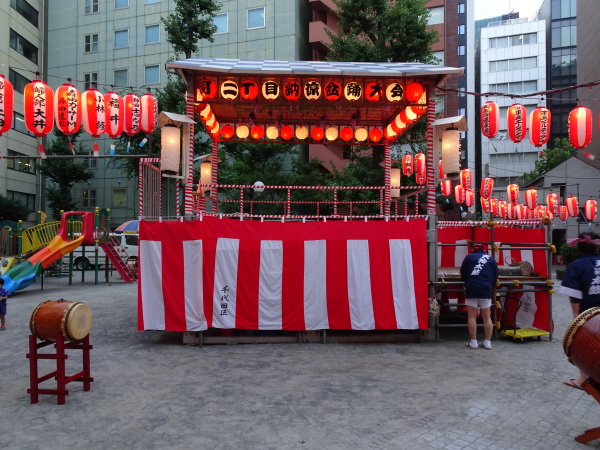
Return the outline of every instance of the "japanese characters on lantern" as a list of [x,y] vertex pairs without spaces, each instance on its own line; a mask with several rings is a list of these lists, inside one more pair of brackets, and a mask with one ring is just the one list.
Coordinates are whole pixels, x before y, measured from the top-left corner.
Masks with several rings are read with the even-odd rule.
[[402,171],[405,176],[411,176],[413,173],[413,168],[414,164],[413,162],[413,158],[411,154],[405,154],[402,159]]
[[513,104],[508,108],[507,113],[507,128],[509,139],[516,143],[521,142],[524,138],[526,134],[526,109],[523,105],[519,104]]
[[557,193],[553,192],[552,192],[547,195],[547,210],[553,214],[555,215],[558,214],[559,210],[559,197]]
[[489,199],[491,196],[493,192],[494,180],[490,177],[486,177],[482,179],[480,192],[481,196],[485,199]]
[[115,92],[111,92],[104,93],[105,113],[105,121],[106,125],[105,130],[106,134],[112,138],[116,138],[122,134],[124,125],[124,103],[122,97]]
[[472,189],[472,184],[473,186],[472,180],[473,176],[472,175],[472,171],[469,169],[462,169],[460,173],[460,182],[464,189]]
[[55,95],[54,114],[56,127],[65,135],[69,136],[80,130],[81,124],[81,94],[72,84],[66,83],[57,88]]
[[500,120],[500,116],[499,107],[496,103],[492,101],[488,101],[481,107],[480,112],[480,118],[482,130],[482,134],[488,138],[492,138],[496,136],[499,132]]
[[14,99],[14,89],[12,83],[0,74],[0,136],[11,128],[13,119]]
[[52,131],[54,124],[54,94],[51,88],[43,81],[35,80],[25,86],[23,95],[25,119],[25,127],[38,138],[38,149],[42,158],[46,157],[45,151],[41,142],[41,138]]
[[141,106],[139,97],[133,93],[127,93],[124,98],[124,130],[127,135],[132,136],[138,133],[140,129]]
[[508,199],[511,204],[515,204],[519,203],[520,189],[518,185],[513,183],[514,184],[509,184],[507,187],[507,191]]
[[[97,138],[105,132],[106,120],[104,97],[97,89],[88,89],[81,95],[82,107],[82,123],[85,131],[93,137]],[[93,154],[96,158],[98,155],[98,143],[93,143]]]
[[544,145],[547,143],[550,136],[551,116],[550,110],[542,106],[536,108],[531,112],[530,119],[530,128],[529,137],[530,141],[534,146],[539,147]]

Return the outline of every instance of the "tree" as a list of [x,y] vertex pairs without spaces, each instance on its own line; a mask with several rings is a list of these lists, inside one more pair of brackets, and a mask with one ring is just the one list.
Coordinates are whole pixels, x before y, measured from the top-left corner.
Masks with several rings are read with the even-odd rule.
[[170,14],[167,18],[161,17],[161,21],[164,23],[167,36],[167,41],[173,46],[173,50],[178,54],[183,53],[187,59],[191,58],[192,54],[198,51],[198,41],[202,39],[207,39],[210,43],[214,42],[212,35],[216,32],[217,28],[213,22],[215,16],[222,7],[213,0],[175,0],[176,5],[174,14]]
[[18,222],[19,220],[26,221],[29,215],[32,211],[27,208],[27,207],[17,200],[10,199],[0,194],[0,221],[7,221]]
[[[77,209],[77,204],[73,198],[72,192],[74,184],[80,182],[86,182],[94,178],[94,173],[88,169],[87,160],[79,160],[71,158],[62,158],[58,159],[50,159],[42,160],[42,164],[36,164],[36,168],[51,182],[46,189],[47,202],[52,212],[53,218],[58,220],[61,215],[60,211],[71,211]],[[47,155],[63,155],[67,156],[72,155],[72,153],[67,136],[55,130],[56,138],[50,144],[46,150]],[[78,155],[87,155],[88,152],[80,146],[74,151]],[[81,133],[81,131],[71,137],[72,144],[75,148],[77,138]]]
[[566,138],[559,138],[554,140],[554,144],[553,148],[547,148],[543,157],[535,161],[535,168],[530,172],[523,174],[523,182],[526,184],[549,171],[563,162],[576,155],[577,151],[569,142]]

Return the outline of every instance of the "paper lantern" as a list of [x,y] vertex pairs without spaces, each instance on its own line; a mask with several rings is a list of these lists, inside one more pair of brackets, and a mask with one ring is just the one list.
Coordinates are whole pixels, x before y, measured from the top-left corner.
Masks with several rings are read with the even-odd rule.
[[384,138],[389,141],[391,141],[397,137],[399,129],[398,131],[397,127],[395,130],[390,123],[390,125],[386,126],[384,130]]
[[212,110],[209,104],[203,103],[196,105],[195,110],[202,120],[206,120],[207,117],[211,114],[212,114]]
[[473,184],[472,181],[472,171],[469,169],[462,169],[460,173],[460,182],[464,189],[472,189]]
[[545,107],[541,106],[533,110],[530,115],[530,125],[529,137],[530,141],[534,146],[539,147],[545,145],[548,141],[550,136],[551,120],[551,111]]
[[588,199],[584,204],[584,216],[588,222],[590,222],[594,221],[597,215],[597,204],[596,200],[592,199]]
[[405,92],[405,96],[406,100],[413,103],[418,102],[421,98],[424,92],[423,86],[420,83],[414,82],[406,86]]
[[346,142],[352,140],[354,134],[352,129],[348,127],[345,127],[341,129],[340,134],[341,139]]
[[215,98],[217,91],[217,84],[213,81],[208,79],[205,79],[197,81],[196,86],[196,101],[206,101]]
[[[124,96],[124,131],[128,136],[133,136],[140,131],[140,122],[141,106],[139,97],[133,93],[130,93]],[[210,108],[207,104],[201,115],[208,109],[211,113]]]
[[426,182],[426,175],[423,173],[415,173],[415,180],[418,185],[424,185]]
[[[390,173],[390,186],[400,186],[401,184],[401,180],[400,169],[398,168],[391,168]],[[391,196],[392,198],[396,198],[400,197],[400,189],[391,189]]]
[[386,99],[391,102],[397,102],[402,100],[404,96],[404,90],[401,84],[396,82],[393,82],[387,86],[386,91]]
[[12,125],[14,108],[14,86],[4,76],[0,75],[0,136],[7,131],[11,129]]
[[482,130],[483,135],[489,138],[493,138],[498,134],[500,125],[500,116],[499,107],[496,103],[492,101],[488,101],[481,107],[480,112],[480,119]]
[[523,140],[526,134],[526,109],[523,105],[519,104],[513,104],[508,108],[507,113],[507,128],[509,139],[516,143],[517,143]]
[[406,123],[402,121],[401,116],[399,113],[394,120],[390,123],[390,125],[395,132],[398,133],[403,133],[407,127]]
[[368,131],[364,128],[360,127],[355,130],[355,137],[356,141],[361,142],[365,142],[368,137]]
[[559,209],[559,205],[560,203],[558,194],[554,192],[550,192],[547,196],[547,210],[553,214],[557,214]]
[[516,218],[516,206],[518,205],[514,204],[511,203],[507,205],[506,216],[506,218],[512,220]]
[[420,152],[414,155],[414,172],[417,174],[423,174],[423,176],[426,172],[426,155]]
[[499,200],[498,203],[498,213],[497,215],[502,218],[506,218],[507,216],[507,211],[508,207],[507,202],[503,200]]
[[250,133],[252,139],[257,140],[261,140],[264,135],[264,129],[261,125],[256,125],[251,128]]
[[176,125],[169,124],[161,128],[161,170],[172,173],[179,173],[181,146],[180,130]]
[[250,134],[250,130],[248,126],[243,124],[242,125],[238,125],[236,128],[236,136],[240,139],[247,139]]
[[315,141],[319,141],[323,139],[325,135],[324,131],[321,127],[317,126],[312,128],[311,133],[311,138]]
[[116,138],[122,134],[124,125],[124,99],[116,93],[111,91],[104,94],[105,112],[105,133],[112,138]]
[[336,101],[340,99],[342,92],[341,84],[336,81],[330,81],[325,84],[323,91],[323,94],[326,99],[330,101]]
[[402,170],[404,175],[407,176],[411,176],[413,173],[414,163],[412,154],[405,154],[402,158]]
[[489,198],[480,197],[480,202],[482,210],[483,211],[488,214],[491,210],[491,202]]
[[454,189],[454,196],[456,203],[464,203],[466,196],[465,190],[464,189],[462,185],[458,184],[457,184]]
[[546,207],[543,205],[537,205],[534,211],[534,213],[537,218],[541,218],[547,215],[546,212]]
[[285,98],[289,101],[296,101],[300,99],[302,91],[302,89],[299,82],[295,80],[292,80],[285,83],[283,87],[283,94]]
[[518,185],[513,183],[507,186],[507,193],[508,199],[511,204],[515,204],[519,203],[520,193],[520,189]]
[[346,84],[344,88],[344,95],[347,101],[359,101],[362,96],[362,86],[359,82],[351,81]]
[[64,134],[70,136],[81,129],[81,94],[72,84],[66,83],[57,88],[54,98],[54,115],[56,127]]
[[[97,89],[89,89],[81,94],[82,110],[82,123],[84,130],[94,138],[98,138],[105,132],[106,122],[106,112],[104,100],[104,96]],[[98,145],[96,141],[93,145],[93,155],[97,157],[98,155]]]
[[521,204],[516,204],[515,206],[514,204],[515,211],[515,215],[518,220],[522,220],[526,219],[526,210],[525,205]]
[[156,98],[151,94],[147,93],[140,97],[140,109],[141,113],[140,122],[140,127],[146,134],[150,134],[156,129],[158,121],[158,102]]
[[38,139],[38,149],[42,158],[46,157],[44,149],[41,143],[41,138],[52,131],[54,124],[54,94],[51,88],[46,85],[44,81],[35,80],[25,86],[23,95],[25,127]]
[[418,114],[409,106],[407,106],[404,111],[404,112],[406,116],[410,122],[414,122],[418,117]]
[[446,174],[455,173],[459,172],[460,168],[460,135],[458,129],[453,127],[446,130],[442,133],[442,154],[443,166]]
[[372,102],[376,102],[381,100],[383,96],[383,87],[380,83],[376,82],[371,82],[366,85],[365,90],[365,97],[368,101]]
[[286,140],[290,140],[293,136],[294,135],[292,127],[288,125],[286,125],[282,127],[280,133],[282,139]]
[[274,140],[278,138],[279,136],[279,131],[277,127],[272,125],[266,128],[266,137],[271,140]]
[[470,208],[471,207],[473,206],[475,197],[474,191],[471,189],[465,189],[465,200],[464,202],[466,206]]
[[239,94],[239,88],[236,82],[232,80],[226,80],[221,83],[220,91],[221,97],[227,100],[233,100],[237,98]]
[[531,209],[535,209],[537,205],[537,190],[533,189],[527,189],[525,192],[525,203],[527,207]]
[[497,216],[499,215],[499,200],[496,198],[490,198],[490,207],[492,214],[492,215]]
[[451,180],[442,180],[440,183],[441,191],[443,195],[447,197],[451,195],[452,193],[452,184]]
[[569,216],[574,217],[578,216],[579,214],[578,200],[577,197],[571,196],[569,196],[565,201],[565,205],[566,205]]
[[493,178],[489,177],[482,178],[480,193],[483,198],[488,199],[490,198],[493,192],[494,182]]
[[234,136],[235,132],[234,128],[231,125],[227,124],[221,128],[221,135],[225,140],[230,139]]
[[321,84],[316,81],[310,81],[305,83],[304,88],[304,95],[307,100],[313,101],[319,99],[321,95]]
[[338,131],[337,127],[335,127],[331,126],[327,128],[325,132],[325,136],[328,141],[335,141],[338,137],[339,132]]
[[269,100],[273,100],[277,99],[280,93],[280,88],[278,83],[274,81],[270,80],[263,83],[262,88],[262,94],[265,99]]
[[369,132],[369,138],[372,142],[376,143],[380,141],[382,139],[383,135],[381,129],[377,128],[372,128]]
[[443,168],[443,163],[441,159],[439,159],[438,162],[438,178],[445,178]]
[[299,140],[303,140],[307,138],[309,133],[309,131],[307,127],[305,126],[298,126],[295,131],[296,138]]
[[255,81],[251,80],[246,80],[240,84],[240,96],[245,100],[255,100],[258,95],[259,90],[258,85]]
[[569,115],[568,122],[569,140],[572,146],[578,149],[581,149],[585,147],[590,143],[592,134],[592,113],[590,109],[582,106],[579,106],[572,110]]
[[558,213],[560,220],[565,221],[566,221],[569,215],[568,212],[567,206],[566,205],[562,205],[559,207],[559,211]]
[[[205,185],[212,185],[212,162],[206,161],[200,164],[200,184]],[[203,193],[207,191],[210,191],[211,187],[207,186],[205,187],[201,187],[201,192]]]

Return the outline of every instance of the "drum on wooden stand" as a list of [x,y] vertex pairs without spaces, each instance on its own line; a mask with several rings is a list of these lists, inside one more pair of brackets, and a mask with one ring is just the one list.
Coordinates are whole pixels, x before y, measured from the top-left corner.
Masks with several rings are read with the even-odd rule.
[[568,328],[563,339],[563,349],[569,361],[592,379],[598,382],[600,381],[600,308],[592,308],[585,311],[576,317]]
[[39,304],[33,311],[30,318],[30,329],[31,333],[39,338],[51,341],[55,341],[59,335],[68,341],[74,341],[82,339],[89,334],[92,325],[93,317],[91,309],[87,304],[77,301],[67,301],[62,299],[56,301],[52,300],[48,300]]

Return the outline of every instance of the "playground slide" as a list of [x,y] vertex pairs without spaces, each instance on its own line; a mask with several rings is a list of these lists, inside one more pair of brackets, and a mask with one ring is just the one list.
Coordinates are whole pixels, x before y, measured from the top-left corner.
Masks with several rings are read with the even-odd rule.
[[[3,287],[12,293],[20,289],[25,288],[31,284],[42,271],[58,260],[71,252],[76,248],[85,243],[93,242],[93,213],[83,213],[69,212],[63,214],[60,227],[58,232],[54,239],[45,247],[26,260],[7,271],[3,276],[5,283]],[[81,235],[75,239],[69,240],[67,236],[67,219],[69,215],[83,215],[83,227]]]

